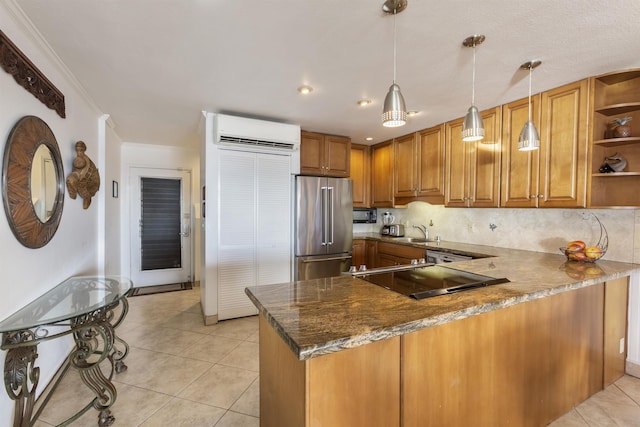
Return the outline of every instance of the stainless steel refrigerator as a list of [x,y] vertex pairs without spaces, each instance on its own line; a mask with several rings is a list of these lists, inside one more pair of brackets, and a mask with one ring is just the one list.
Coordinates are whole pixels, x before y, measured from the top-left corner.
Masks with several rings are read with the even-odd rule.
[[351,264],[352,241],[353,237],[352,214],[352,181],[345,178],[336,178],[301,176],[297,176],[295,188],[295,216],[296,220],[295,239],[295,251],[296,259],[295,276],[296,280],[303,280],[335,276],[348,270]]

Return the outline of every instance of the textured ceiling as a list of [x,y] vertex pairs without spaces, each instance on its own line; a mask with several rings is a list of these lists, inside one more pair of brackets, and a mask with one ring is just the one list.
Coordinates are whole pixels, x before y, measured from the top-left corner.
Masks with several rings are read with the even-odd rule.
[[[382,1],[362,0],[101,0],[1,0],[13,2],[20,7],[104,113],[109,113],[116,126],[115,131],[124,141],[184,146],[197,146],[197,124],[203,109],[302,125],[303,129],[351,136],[354,143],[365,143],[364,138],[370,135],[375,143],[465,115],[471,99],[472,49],[462,47],[462,41],[472,34],[484,34],[487,40],[477,48],[476,104],[481,110],[527,96],[529,74],[518,66],[531,59],[540,59],[544,63],[533,72],[533,93],[597,74],[640,66],[640,0],[432,0],[409,0],[408,8],[397,16],[397,78],[409,110],[421,111],[402,128],[383,128],[380,118],[384,97],[393,79],[393,18],[381,12]],[[297,93],[296,88],[305,83],[316,89],[306,98]],[[374,102],[364,109],[355,103],[363,97]]]

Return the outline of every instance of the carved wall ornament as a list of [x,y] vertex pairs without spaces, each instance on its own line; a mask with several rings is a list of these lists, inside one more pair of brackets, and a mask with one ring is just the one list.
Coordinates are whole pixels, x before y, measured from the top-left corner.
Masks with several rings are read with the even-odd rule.
[[67,178],[66,182],[68,191],[71,198],[76,199],[77,194],[83,198],[83,208],[86,209],[91,205],[91,199],[100,188],[100,178],[98,169],[92,161],[86,154],[86,144],[82,141],[78,141],[75,146],[76,153],[76,157],[73,162],[73,170]]
[[64,96],[26,56],[1,30],[0,32],[0,64],[5,71],[13,76],[16,82],[23,87],[49,108],[57,112],[60,117],[66,118]]

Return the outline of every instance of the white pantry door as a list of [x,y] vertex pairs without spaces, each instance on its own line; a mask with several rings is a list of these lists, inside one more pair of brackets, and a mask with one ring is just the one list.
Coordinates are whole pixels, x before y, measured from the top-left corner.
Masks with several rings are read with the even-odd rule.
[[131,200],[130,242],[131,252],[131,278],[135,287],[139,287],[188,282],[192,281],[191,228],[190,198],[191,176],[190,171],[164,169],[132,168],[130,176]]

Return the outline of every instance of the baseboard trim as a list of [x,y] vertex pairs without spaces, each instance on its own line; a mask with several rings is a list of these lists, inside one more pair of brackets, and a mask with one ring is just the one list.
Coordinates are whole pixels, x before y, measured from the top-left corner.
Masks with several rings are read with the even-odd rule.
[[210,316],[203,315],[204,322],[205,326],[208,326],[213,325],[218,323],[218,315],[214,315]]
[[640,378],[640,365],[627,361],[626,364],[626,371],[625,369],[626,374],[639,378]]

